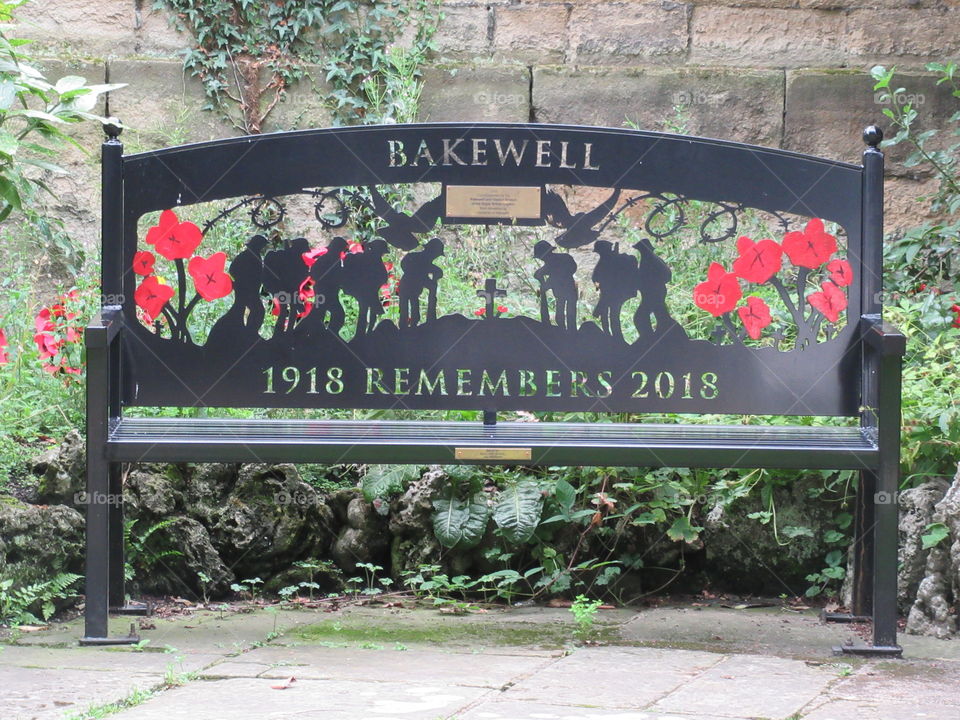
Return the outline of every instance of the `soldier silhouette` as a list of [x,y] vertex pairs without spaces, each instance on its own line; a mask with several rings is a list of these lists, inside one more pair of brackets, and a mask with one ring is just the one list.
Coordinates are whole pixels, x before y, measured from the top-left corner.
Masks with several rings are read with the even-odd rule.
[[[639,251],[640,257],[638,276],[641,297],[640,304],[634,316],[634,323],[641,339],[655,333],[662,333],[677,322],[669,314],[666,304],[667,286],[672,278],[672,271],[655,253],[649,238],[643,238],[631,247]],[[656,321],[656,329],[651,321],[651,317]]]
[[339,295],[344,276],[344,266],[348,247],[346,239],[337,235],[328,243],[326,252],[317,257],[308,274],[314,282],[314,307],[308,318],[310,327],[324,326],[336,335],[345,323],[345,313]]
[[388,246],[384,240],[377,238],[366,243],[362,252],[348,255],[345,259],[341,286],[344,293],[357,299],[359,309],[356,333],[357,336],[370,332],[374,327],[378,318],[384,311],[380,298],[380,288],[387,282],[388,274],[383,262],[383,256],[388,252]]
[[265,314],[261,293],[263,266],[262,251],[269,241],[263,235],[254,235],[246,244],[246,248],[235,257],[229,268],[229,273],[233,279],[234,302],[231,307],[214,325],[208,337],[207,343],[217,344],[234,343],[243,338],[257,336]]
[[600,240],[594,243],[594,251],[599,258],[592,274],[592,280],[598,286],[600,295],[593,314],[601,319],[602,330],[623,341],[620,317],[622,306],[629,299],[635,296],[638,290],[638,267],[636,257],[618,252],[618,248],[608,241]]
[[542,266],[535,271],[534,277],[540,284],[540,300],[541,322],[549,325],[548,292],[553,292],[555,303],[555,319],[557,326],[570,330],[576,330],[577,313],[576,315],[577,290],[574,274],[577,267],[575,260],[568,253],[556,253],[553,245],[544,239],[534,245],[534,257],[542,261]]
[[400,307],[400,327],[415,326],[420,323],[420,296],[425,289],[428,294],[427,322],[436,319],[436,298],[437,284],[444,272],[433,262],[444,253],[444,243],[438,238],[434,237],[428,241],[421,251],[408,253],[401,262],[402,275],[399,281],[398,292]]
[[292,239],[285,247],[268,252],[263,262],[263,286],[272,296],[279,308],[279,312],[274,330],[274,336],[293,329],[297,317],[305,308],[299,296],[300,286],[307,276],[307,270],[301,255],[309,251],[309,243],[305,237]]

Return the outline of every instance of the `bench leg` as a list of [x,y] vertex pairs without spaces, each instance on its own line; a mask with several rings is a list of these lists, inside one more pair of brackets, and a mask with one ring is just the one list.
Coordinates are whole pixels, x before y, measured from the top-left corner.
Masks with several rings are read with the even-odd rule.
[[852,592],[851,605],[848,613],[834,613],[822,612],[822,621],[839,623],[866,622],[870,620],[873,610],[874,529],[875,518],[874,507],[877,482],[876,474],[869,470],[861,470],[855,503],[854,526],[854,536],[850,551],[852,555]]

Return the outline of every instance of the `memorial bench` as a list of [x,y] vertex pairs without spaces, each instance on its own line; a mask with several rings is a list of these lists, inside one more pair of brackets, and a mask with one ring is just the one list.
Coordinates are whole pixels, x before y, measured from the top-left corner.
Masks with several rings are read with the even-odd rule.
[[[241,137],[124,156],[118,127],[108,126],[103,150],[102,313],[86,330],[88,497],[122,497],[122,462],[253,462],[652,466],[841,469],[860,471],[855,523],[853,616],[873,616],[873,644],[846,651],[896,655],[897,510],[902,336],[881,319],[883,157],[878,128],[867,128],[863,166],[729,142],[640,131],[526,124],[431,124],[337,128]],[[88,505],[85,645],[131,641],[107,636],[108,611],[124,604],[122,501]],[[533,412],[642,416],[651,413],[848,417],[848,424],[707,424],[529,421]],[[432,419],[306,419],[138,416],[136,407],[435,411]],[[455,278],[442,272],[445,245],[478,230],[484,243],[506,242],[510,259],[499,277]],[[706,247],[720,260],[694,269],[699,279],[682,287],[664,256],[700,262]],[[477,284],[477,301],[452,307],[445,289],[453,282]],[[436,411],[472,411],[476,421],[437,421]],[[242,244],[219,229],[240,226]],[[523,422],[504,419],[517,410],[527,414]]]

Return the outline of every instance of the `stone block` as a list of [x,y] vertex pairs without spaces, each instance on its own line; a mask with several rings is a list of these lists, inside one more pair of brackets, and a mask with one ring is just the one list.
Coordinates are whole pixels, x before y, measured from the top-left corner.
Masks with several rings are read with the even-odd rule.
[[513,62],[548,64],[563,62],[566,53],[568,9],[561,5],[538,5],[503,6],[494,8],[494,25],[493,48],[498,57],[506,61]]
[[789,9],[711,7],[700,6],[693,8],[689,62],[696,64],[707,64],[763,67],[842,66],[846,57],[844,31],[844,17],[842,13],[829,11]]
[[529,70],[521,67],[498,67],[481,66],[477,67],[449,69],[437,67],[427,68],[424,73],[424,86],[420,104],[420,120],[434,122],[479,121],[526,122],[530,116],[529,93]]
[[133,0],[102,0],[92,3],[81,0],[34,0],[15,12],[18,21],[14,36],[34,40],[33,51],[53,55],[78,55],[84,57],[113,57],[135,55],[143,55],[167,57],[192,44],[192,38],[175,30],[168,22],[169,14],[163,11],[150,9],[147,2],[139,12]]
[[534,114],[538,122],[567,123],[624,127],[627,118],[645,130],[685,131],[691,134],[777,147],[781,139],[783,98],[782,73],[775,71],[740,71],[652,68],[638,69],[584,69],[577,71],[554,69],[535,69],[533,83]]
[[445,5],[442,9],[444,16],[433,39],[437,57],[443,59],[471,59],[489,56],[494,10],[483,5],[451,6]]
[[[792,71],[787,76],[784,148],[859,164],[864,146],[861,139],[862,130],[872,123],[888,128],[890,123],[883,114],[885,105],[873,88],[874,82],[867,73],[855,71],[832,72]],[[945,85],[937,86],[935,76],[923,73],[898,73],[895,86],[907,88],[907,93],[894,98],[897,103],[913,102],[919,113],[915,126],[920,130],[945,127],[947,119],[956,107],[956,102]],[[922,168],[904,168],[903,163],[910,151],[902,145],[886,150],[888,174],[915,176],[924,172]],[[935,143],[946,143],[949,139],[943,134]]]
[[631,65],[682,61],[687,49],[688,35],[689,6],[664,0],[659,2],[581,4],[574,7],[570,15],[569,29],[571,56],[577,65]]
[[844,40],[849,52],[851,65],[866,68],[877,62],[886,62],[903,67],[923,68],[926,62],[954,57],[960,50],[960,6],[927,9],[901,8],[885,9],[881,12],[867,9],[850,11],[847,20],[847,30]]

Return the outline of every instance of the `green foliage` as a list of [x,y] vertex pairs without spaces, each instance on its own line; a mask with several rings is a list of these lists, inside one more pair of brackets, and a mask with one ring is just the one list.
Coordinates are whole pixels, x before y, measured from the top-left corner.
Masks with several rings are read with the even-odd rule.
[[457,498],[458,491],[455,486],[449,485],[439,497],[433,499],[433,528],[436,538],[444,547],[466,549],[477,545],[484,535],[490,514],[486,496],[483,492],[477,492],[466,499]]
[[[411,99],[391,85],[391,77],[403,72],[417,74],[440,18],[436,3],[419,0],[413,3],[376,0],[278,0],[264,4],[247,0],[155,0],[154,7],[167,7],[175,12],[175,22],[194,37],[197,45],[186,52],[185,67],[202,81],[212,109],[217,108],[244,134],[261,133],[264,122],[294,83],[304,78],[312,65],[319,66],[330,89],[321,96],[339,125],[376,121],[393,117],[384,107],[395,108],[402,117]],[[391,53],[390,45],[410,22],[417,23],[411,46],[405,53]]]
[[[13,211],[22,211],[35,197],[38,190],[48,190],[41,172],[63,174],[63,170],[54,163],[62,144],[73,142],[64,131],[65,126],[87,120],[102,120],[91,112],[101,94],[123,86],[119,85],[87,85],[84,78],[77,76],[65,76],[54,84],[47,81],[42,73],[32,65],[32,58],[21,50],[27,41],[10,37],[0,28],[0,221],[5,220]],[[0,1],[0,22],[10,22],[13,18],[13,11],[24,4],[26,0]]]
[[544,498],[539,485],[536,481],[528,478],[522,478],[510,484],[500,492],[492,513],[492,517],[502,537],[510,543],[519,544],[526,542],[533,534],[540,522]]
[[575,599],[570,607],[570,611],[574,618],[576,624],[576,628],[574,632],[576,639],[583,641],[589,640],[594,633],[594,627],[595,617],[599,608],[602,604],[602,600],[590,600],[587,596],[580,594]]
[[361,491],[364,497],[369,503],[377,499],[386,499],[405,490],[408,484],[420,478],[420,466],[408,465],[370,465],[361,479]]
[[921,536],[923,550],[932,548],[940,544],[945,539],[949,537],[949,529],[944,523],[931,523],[926,528],[926,533]]
[[0,579],[0,625],[15,626],[27,623],[38,623],[47,621],[54,614],[56,601],[66,599],[72,595],[71,588],[82,576],[71,573],[61,573],[48,580],[17,587],[13,578]]
[[[125,563],[125,580],[130,581],[151,574],[165,558],[182,556],[183,552],[170,546],[170,541],[161,531],[178,521],[174,517],[150,524],[134,519],[124,521]],[[141,530],[141,525],[146,525]]]

